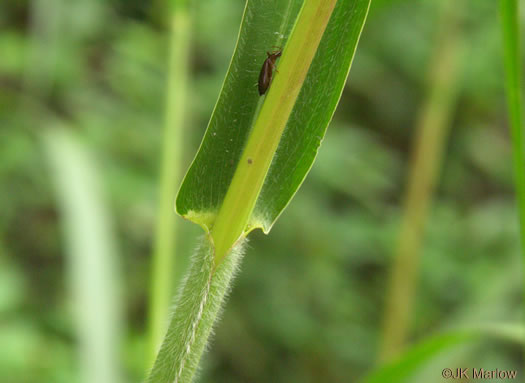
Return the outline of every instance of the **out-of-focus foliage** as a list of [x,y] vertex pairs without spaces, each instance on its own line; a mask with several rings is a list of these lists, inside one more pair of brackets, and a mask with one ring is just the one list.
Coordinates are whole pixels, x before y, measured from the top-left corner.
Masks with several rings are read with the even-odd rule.
[[[39,136],[57,120],[66,122],[98,156],[116,224],[125,284],[127,331],[122,357],[129,382],[142,381],[145,372],[147,292],[158,183],[168,39],[156,8],[140,1],[1,1],[0,7],[0,380],[12,382],[75,382],[79,380],[75,336],[66,281],[58,212]],[[255,233],[201,373],[201,382],[345,382],[362,377],[374,366],[380,334],[387,274],[397,237],[414,123],[422,101],[437,19],[434,1],[374,1],[355,59],[350,78],[313,170],[269,237]],[[496,20],[497,2],[468,0],[461,30],[466,40],[459,98],[434,201],[426,230],[412,331],[414,341],[447,327],[519,318],[522,300],[516,213],[512,190],[510,155],[503,92],[500,28]],[[192,54],[186,165],[196,151],[219,92],[235,42],[244,2],[240,0],[195,2]],[[443,367],[479,366],[519,369],[523,357],[517,345],[489,341],[462,354],[462,365]],[[184,222],[180,255],[187,256],[200,229]],[[430,369],[423,381],[441,381]]]

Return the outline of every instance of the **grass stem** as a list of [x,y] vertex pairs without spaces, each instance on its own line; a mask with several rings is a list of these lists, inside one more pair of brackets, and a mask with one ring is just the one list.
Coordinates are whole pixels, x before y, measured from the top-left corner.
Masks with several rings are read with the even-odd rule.
[[168,74],[168,83],[166,99],[166,109],[161,165],[160,194],[152,264],[149,315],[149,352],[148,359],[152,364],[167,327],[170,303],[173,294],[175,263],[176,233],[176,217],[174,206],[177,185],[180,179],[181,169],[181,160],[183,127],[186,115],[190,30],[191,20],[186,6],[173,7],[171,17],[170,40],[170,52]]
[[444,5],[438,38],[430,71],[428,94],[416,124],[416,134],[410,167],[400,232],[391,270],[390,280],[387,286],[386,309],[384,314],[382,343],[380,347],[379,358],[382,362],[389,360],[400,352],[407,336],[413,304],[415,287],[417,283],[419,263],[425,223],[439,171],[448,134],[451,117],[456,100],[459,57],[458,37],[456,28],[457,6],[454,2],[450,1]]

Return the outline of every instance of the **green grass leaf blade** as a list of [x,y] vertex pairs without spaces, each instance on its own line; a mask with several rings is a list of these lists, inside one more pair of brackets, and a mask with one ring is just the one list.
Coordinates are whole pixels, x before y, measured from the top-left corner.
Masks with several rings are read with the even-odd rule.
[[[185,179],[177,198],[177,212],[212,232],[220,259],[240,236],[255,228],[262,228],[266,233],[298,189],[311,166],[342,91],[369,6],[369,0],[338,0],[332,13],[333,2],[307,1],[291,33],[301,1],[279,2],[270,8],[265,1],[248,1],[235,53],[219,99],[199,151]],[[282,46],[286,43],[274,80],[267,94],[260,98],[255,86],[265,54],[273,46]],[[327,23],[323,21],[322,14],[328,15]],[[307,73],[303,77],[301,68],[305,68]]]
[[512,146],[512,156],[515,188],[517,196],[520,240],[522,259],[525,259],[525,157],[523,139],[522,117],[521,74],[520,36],[519,19],[519,9],[517,0],[500,0],[500,10],[502,21],[503,49],[505,78],[505,85],[510,126]]
[[391,383],[404,382],[420,367],[427,361],[436,356],[441,352],[472,340],[476,336],[471,332],[458,332],[446,333],[431,337],[415,345],[402,354],[398,359],[383,366],[373,372],[361,382],[363,383],[382,383],[387,382]]
[[433,336],[431,336],[417,343],[400,355],[397,359],[382,366],[373,371],[360,382],[363,383],[405,383],[420,368],[427,362],[441,353],[459,346],[469,344],[478,341],[490,339],[520,344],[525,343],[525,329],[521,324],[507,323],[496,323],[458,330],[452,330]]
[[505,78],[506,92],[512,143],[512,152],[514,175],[519,212],[520,228],[520,236],[522,253],[525,257],[525,156],[523,144],[521,93],[521,65],[519,33],[519,21],[518,2],[515,0],[500,0],[500,8],[502,19],[503,45]]

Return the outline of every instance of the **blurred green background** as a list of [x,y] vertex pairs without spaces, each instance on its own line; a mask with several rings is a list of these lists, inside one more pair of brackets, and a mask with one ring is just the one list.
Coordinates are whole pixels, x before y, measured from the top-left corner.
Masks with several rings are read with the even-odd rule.
[[[502,70],[502,49],[497,1],[455,0],[373,1],[347,85],[311,173],[268,237],[258,231],[252,235],[247,253],[201,369],[200,382],[354,382],[376,367],[381,353],[387,304],[397,306],[389,276],[397,257],[410,177],[418,177],[413,151],[419,125],[444,117],[443,154],[437,149],[435,188],[427,190],[428,210],[421,209],[421,246],[415,250],[415,282],[408,293],[415,297],[406,335],[407,344],[448,328],[484,323],[517,322],[522,316],[522,280]],[[133,0],[7,0],[0,3],[0,378],[1,382],[82,382],[78,335],[72,300],[74,260],[68,260],[67,229],[54,182],[60,162],[53,164],[53,131],[58,127],[70,133],[86,154],[85,160],[100,183],[103,208],[114,264],[113,287],[120,305],[115,318],[122,382],[140,382],[148,367],[147,317],[152,246],[155,235],[169,46],[168,3]],[[183,168],[187,169],[205,131],[233,51],[244,6],[244,0],[206,0],[192,4],[191,51]],[[441,368],[478,367],[522,370],[522,347],[515,342],[487,340],[448,354],[433,367],[422,368],[417,381],[441,382]],[[439,113],[425,113],[425,107],[439,81],[433,76],[450,46],[454,46],[453,69],[444,70],[454,89],[436,102],[449,108]],[[178,218],[176,273],[180,278],[201,229]],[[461,9],[441,13],[442,2],[461,3]]]

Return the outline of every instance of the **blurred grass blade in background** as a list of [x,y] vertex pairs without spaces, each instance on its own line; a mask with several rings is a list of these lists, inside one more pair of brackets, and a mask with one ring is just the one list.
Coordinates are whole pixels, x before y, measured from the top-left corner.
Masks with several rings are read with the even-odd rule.
[[520,43],[519,8],[517,0],[500,0],[500,9],[502,21],[503,43],[503,53],[505,77],[505,85],[508,108],[508,115],[511,133],[512,149],[512,157],[516,198],[518,206],[518,212],[520,240],[522,259],[522,269],[525,262],[525,155],[523,139],[521,80],[521,74],[522,66],[521,62]]
[[439,354],[452,348],[473,340],[476,336],[472,332],[466,331],[454,332],[441,334],[436,336],[427,338],[420,342],[412,346],[407,350],[395,357],[394,361],[388,362],[382,366],[375,370],[362,380],[362,383],[406,383],[409,377],[420,368],[428,361]]
[[188,98],[189,54],[191,22],[191,16],[188,10],[187,1],[175,1],[170,8],[170,20],[168,77],[166,95],[165,118],[164,134],[161,140],[162,144],[162,154],[159,202],[152,265],[149,310],[149,367],[153,362],[167,327],[169,308],[173,292],[173,287],[176,257],[176,217],[174,209],[176,190],[180,178],[183,141],[184,137],[183,132]]
[[[490,338],[494,340],[520,344],[525,344],[525,329],[522,324],[510,324],[500,324],[484,325],[473,328],[466,328],[461,330],[449,331],[433,336],[431,336],[412,346],[392,361],[372,372],[360,382],[365,383],[404,383],[408,382],[411,376],[426,363],[444,352],[463,345],[486,340]],[[436,379],[428,377],[434,381],[441,381],[441,374],[448,374],[450,369],[446,368],[437,372]],[[458,365],[451,365],[452,369],[453,374]],[[443,375],[443,379],[450,378],[452,376]],[[436,374],[436,369],[431,371]]]
[[[149,378],[148,382],[187,382],[191,381],[234,272],[240,260],[245,236],[253,229],[260,228],[267,232],[299,187],[311,166],[342,91],[368,10],[370,0],[308,0],[303,5],[301,1],[276,2],[270,7],[266,1],[254,0],[247,3],[234,55],[219,98],[197,156],[186,176],[177,199],[177,212],[202,226],[206,231],[179,296],[169,329]],[[265,96],[260,97],[256,84],[263,61],[273,46],[283,49],[273,81]]]
[[53,128],[44,133],[43,142],[50,165],[51,175],[56,186],[58,204],[61,215],[61,224],[65,241],[65,253],[67,260],[67,274],[75,317],[76,335],[79,350],[82,381],[86,383],[117,383],[121,381],[119,357],[121,338],[124,326],[120,292],[121,284],[116,253],[116,243],[111,226],[110,215],[105,203],[97,169],[91,154],[78,141],[72,134],[61,128]]
[[521,78],[521,72],[522,68],[520,49],[519,9],[517,0],[500,0],[500,8],[502,19],[503,43],[504,64],[506,93],[508,106],[509,123],[510,127],[512,144],[512,155],[516,196],[518,206],[520,226],[520,238],[522,253],[525,263],[525,154],[523,146],[522,113]]
[[461,47],[458,26],[459,7],[456,2],[448,0],[439,5],[441,9],[441,17],[439,21],[439,30],[429,74],[427,95],[416,123],[414,145],[407,183],[407,188],[397,247],[396,246],[389,282],[387,286],[386,305],[383,322],[383,335],[379,353],[379,360],[385,361],[395,356],[402,348],[410,327],[413,303],[419,272],[419,262],[424,234],[425,223],[443,159],[449,129],[457,98]]

